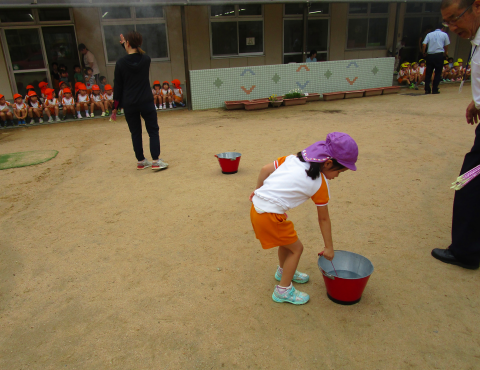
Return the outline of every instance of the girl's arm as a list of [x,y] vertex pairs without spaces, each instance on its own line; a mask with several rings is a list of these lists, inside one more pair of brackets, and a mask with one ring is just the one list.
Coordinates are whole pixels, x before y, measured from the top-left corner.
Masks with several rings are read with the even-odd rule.
[[[275,170],[275,166],[273,162],[272,163],[265,165],[261,170],[259,176],[257,180],[257,185],[255,189],[255,190],[260,188],[263,184],[266,178],[267,179]],[[254,192],[253,191],[250,196],[250,202],[254,196]]]
[[16,113],[20,111],[16,110],[18,109],[14,109],[13,112],[15,116],[15,118],[20,119],[21,119],[21,116],[18,114]]
[[331,261],[334,257],[334,253],[331,228],[331,223],[328,210],[328,205],[325,206],[317,206],[318,220],[320,228],[323,238],[325,247],[324,248],[323,255],[326,259]]

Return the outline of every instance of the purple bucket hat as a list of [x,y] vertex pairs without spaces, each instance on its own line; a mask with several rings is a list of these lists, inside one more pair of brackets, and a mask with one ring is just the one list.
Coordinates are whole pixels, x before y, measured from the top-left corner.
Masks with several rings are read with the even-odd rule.
[[328,133],[325,141],[319,141],[313,144],[302,151],[302,156],[306,162],[312,162],[323,163],[330,159],[334,159],[341,164],[352,171],[356,171],[356,163],[358,156],[358,147],[356,143],[348,134],[339,132]]

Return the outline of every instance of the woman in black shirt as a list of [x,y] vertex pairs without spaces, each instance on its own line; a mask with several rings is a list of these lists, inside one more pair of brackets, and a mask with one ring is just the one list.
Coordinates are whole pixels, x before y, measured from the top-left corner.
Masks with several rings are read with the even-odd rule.
[[[151,59],[140,47],[143,41],[142,36],[139,32],[131,31],[124,37],[120,34],[120,42],[127,52],[127,55],[117,60],[114,75],[114,99],[115,109],[111,112],[114,117],[118,108],[123,108],[125,115],[131,134],[134,150],[137,160],[137,169],[143,169],[151,166],[153,170],[159,170],[167,168],[169,165],[159,158],[160,152],[160,146],[159,129],[156,111],[149,81],[149,74]],[[143,151],[141,117],[144,119],[146,128],[150,138],[150,150],[153,162],[148,161],[145,157]]]

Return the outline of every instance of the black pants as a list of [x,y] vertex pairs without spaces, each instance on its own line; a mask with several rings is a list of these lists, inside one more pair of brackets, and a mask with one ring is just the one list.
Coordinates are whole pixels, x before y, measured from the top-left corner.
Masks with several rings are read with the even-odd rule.
[[158,160],[160,153],[160,147],[159,128],[157,118],[157,113],[153,102],[145,103],[137,107],[124,108],[125,117],[128,124],[132,139],[133,147],[137,160],[141,161],[145,159],[143,151],[141,116],[144,119],[146,128],[150,138],[150,152],[153,160]]
[[[449,249],[456,258],[462,262],[475,264],[480,261],[480,176],[478,176],[455,193],[453,208],[452,231],[452,243]],[[464,160],[460,174],[463,174],[480,164],[480,124],[476,129],[476,136],[474,144],[470,152],[466,154]]]
[[[444,62],[444,53],[437,53],[435,54],[428,54],[426,60],[426,65],[425,88],[425,92],[437,92],[439,84],[442,78],[442,74]],[[432,90],[430,90],[431,75],[435,69],[435,77],[434,77]]]

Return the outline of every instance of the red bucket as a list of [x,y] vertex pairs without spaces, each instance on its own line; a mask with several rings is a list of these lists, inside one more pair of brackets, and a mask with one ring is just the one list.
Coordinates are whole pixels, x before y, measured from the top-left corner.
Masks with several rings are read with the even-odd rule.
[[328,297],[334,302],[345,305],[351,305],[359,302],[370,276],[374,272],[373,264],[367,258],[355,253],[344,251],[335,251],[335,258],[330,262],[321,255],[318,260],[318,265],[323,275]]
[[238,172],[239,162],[240,164],[241,153],[235,152],[226,152],[215,155],[216,156],[218,160],[222,170],[223,175],[224,174],[234,174]]

